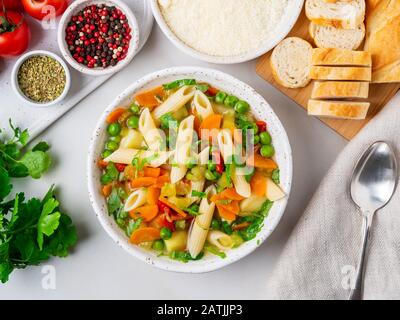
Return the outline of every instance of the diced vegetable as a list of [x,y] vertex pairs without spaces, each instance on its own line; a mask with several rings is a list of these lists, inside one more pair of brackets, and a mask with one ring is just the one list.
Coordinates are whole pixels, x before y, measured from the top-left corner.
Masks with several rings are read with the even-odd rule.
[[129,212],[130,216],[134,219],[141,218],[145,221],[147,222],[150,221],[156,217],[158,213],[158,206],[156,205],[147,205],[135,209]]
[[145,177],[149,177],[158,178],[160,175],[161,169],[159,168],[154,168],[145,166],[143,169],[143,173]]
[[142,91],[142,92],[138,93],[135,97],[136,102],[141,106],[146,107],[150,109],[152,109],[160,104],[159,99],[158,101],[157,96],[162,97],[164,97],[164,90],[162,86],[158,86],[160,87],[157,87]]
[[250,182],[252,193],[253,194],[262,197],[266,195],[267,177],[262,173],[258,171],[256,171],[252,178]]
[[107,116],[106,121],[106,122],[110,124],[118,121],[119,117],[127,110],[124,108],[118,108],[114,110]]
[[213,141],[216,141],[216,136],[218,133],[218,129],[220,129],[222,120],[222,115],[218,114],[213,114],[204,119],[200,126],[199,131],[200,129],[200,135],[202,139],[213,139]]
[[156,205],[158,200],[160,196],[160,189],[157,188],[153,186],[152,186],[148,188],[146,196],[147,203],[151,205]]
[[262,157],[260,154],[256,153],[254,153],[254,155],[249,157],[247,160],[247,165],[250,166],[263,169],[268,169],[272,170],[278,168],[278,167],[275,161],[271,159]]
[[132,188],[149,187],[156,184],[157,180],[157,178],[149,177],[138,177],[130,182]]
[[171,203],[166,199],[162,197],[159,200],[159,201],[173,210],[181,216],[184,217],[188,216],[187,215],[183,210],[179,208],[175,205]]
[[166,240],[164,240],[165,246],[167,252],[170,253],[174,251],[181,251],[186,249],[187,237],[187,232],[185,231],[175,231],[170,239]]
[[133,232],[130,238],[131,243],[138,245],[144,242],[149,242],[154,241],[158,239],[160,239],[160,230],[152,227],[143,227],[145,228],[140,228]]

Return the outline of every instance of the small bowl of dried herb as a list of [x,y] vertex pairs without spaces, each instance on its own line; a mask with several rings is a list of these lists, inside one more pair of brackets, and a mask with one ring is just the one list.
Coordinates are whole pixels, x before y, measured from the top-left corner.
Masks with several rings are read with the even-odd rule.
[[58,103],[63,100],[69,91],[71,79],[69,70],[65,62],[57,55],[48,51],[39,50],[29,52],[19,58],[14,67],[12,73],[12,86],[16,94],[26,103],[33,106],[42,107],[47,107]]

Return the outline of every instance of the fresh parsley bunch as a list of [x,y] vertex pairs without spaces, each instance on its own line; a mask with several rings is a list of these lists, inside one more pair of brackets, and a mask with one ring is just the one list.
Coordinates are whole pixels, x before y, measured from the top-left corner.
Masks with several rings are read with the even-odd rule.
[[53,256],[64,257],[68,255],[69,248],[75,244],[77,240],[76,230],[68,216],[60,211],[59,204],[55,197],[52,186],[42,200],[35,198],[26,201],[23,193],[18,193],[11,199],[12,184],[10,178],[30,176],[34,178],[40,178],[43,173],[48,170],[51,163],[51,158],[47,152],[49,148],[48,143],[40,142],[31,150],[25,150],[29,137],[27,130],[23,131],[14,127],[10,120],[10,126],[14,134],[11,138],[0,138],[0,281],[3,283],[7,281],[11,272],[16,268],[24,268],[30,265],[37,265]]

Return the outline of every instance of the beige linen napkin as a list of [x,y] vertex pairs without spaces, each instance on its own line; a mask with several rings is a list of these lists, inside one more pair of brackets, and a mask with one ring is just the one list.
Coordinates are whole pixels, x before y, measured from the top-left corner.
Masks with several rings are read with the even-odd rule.
[[[350,179],[354,165],[363,152],[375,141],[382,140],[388,142],[395,151],[398,161],[400,161],[400,94],[398,93],[379,115],[366,126],[344,149],[324,179],[293,232],[275,269],[267,283],[269,299],[347,299],[349,293],[348,286],[356,265],[361,245],[361,230],[362,220],[357,208],[353,203],[348,192]],[[391,201],[387,206],[376,214],[371,234],[365,279],[364,299],[400,299],[400,186]]]

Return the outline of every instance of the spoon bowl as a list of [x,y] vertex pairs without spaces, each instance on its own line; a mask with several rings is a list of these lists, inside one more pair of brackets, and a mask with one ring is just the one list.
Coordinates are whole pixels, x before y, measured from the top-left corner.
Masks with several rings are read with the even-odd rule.
[[364,211],[374,212],[384,207],[390,200],[393,195],[396,186],[397,178],[397,162],[394,153],[388,144],[384,142],[377,142],[367,149],[358,162],[354,170],[351,185],[351,197],[358,207]]

